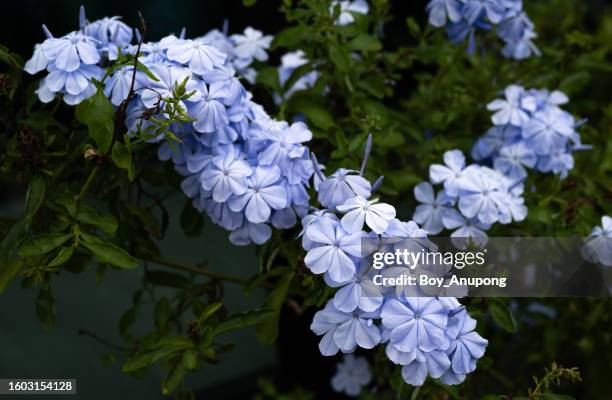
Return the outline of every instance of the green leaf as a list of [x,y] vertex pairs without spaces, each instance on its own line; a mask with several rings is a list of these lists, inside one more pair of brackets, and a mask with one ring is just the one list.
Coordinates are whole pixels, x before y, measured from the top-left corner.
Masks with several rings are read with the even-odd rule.
[[167,326],[169,319],[170,321],[171,310],[171,306],[170,302],[167,297],[161,297],[157,302],[155,308],[155,321],[156,327],[160,330],[164,331]]
[[274,67],[265,67],[258,71],[256,78],[256,82],[265,86],[269,88],[278,93],[281,93],[282,90],[279,79],[278,70]]
[[92,252],[98,261],[102,263],[107,263],[120,268],[127,269],[132,269],[138,267],[139,261],[127,253],[126,251],[112,243],[96,238],[94,242],[88,234],[86,240],[82,242],[83,246]]
[[110,147],[114,133],[114,108],[100,87],[97,92],[92,96],[81,102],[76,108],[76,118],[88,127],[89,135],[97,144],[99,152],[106,153]]
[[202,229],[204,225],[204,220],[201,213],[196,210],[193,206],[192,202],[189,198],[185,203],[180,215],[180,221],[181,227],[186,236],[190,238],[198,237],[201,233]]
[[345,73],[349,71],[351,63],[350,55],[348,53],[345,49],[338,46],[331,46],[329,49],[329,58],[338,69],[341,72]]
[[197,368],[197,356],[196,352],[190,349],[188,350],[187,350],[183,353],[182,362],[185,368],[189,370],[193,370]]
[[317,127],[323,130],[329,130],[334,124],[334,119],[330,112],[323,106],[324,102],[322,99],[310,96],[302,95],[296,95],[291,97],[288,107],[289,110],[296,113],[304,113],[310,122]]
[[272,49],[279,47],[283,47],[289,49],[291,49],[303,42],[306,37],[308,30],[305,26],[299,25],[285,29],[278,34],[276,36],[272,44]]
[[25,207],[25,218],[30,221],[33,219],[38,210],[42,204],[45,196],[46,188],[46,184],[44,178],[41,176],[35,176],[30,182],[26,196]]
[[202,312],[198,320],[198,327],[202,327],[207,319],[214,314],[219,310],[220,310],[224,303],[218,302],[211,304],[207,305]]
[[354,51],[379,51],[382,49],[382,45],[380,41],[376,38],[370,35],[366,34],[360,34],[348,43],[349,48]]
[[112,234],[116,232],[118,226],[118,222],[114,216],[102,214],[97,210],[91,207],[81,206],[76,213],[76,219],[80,222],[86,224],[92,225],[98,227],[108,234]]
[[17,245],[24,235],[26,230],[28,229],[29,223],[26,219],[22,219],[15,222],[6,234],[0,243],[0,266],[7,262],[13,253],[17,246]]
[[505,330],[512,333],[516,332],[517,328],[516,323],[511,310],[508,305],[503,302],[495,298],[491,298],[487,300],[488,307],[494,321],[501,327]]
[[290,286],[294,276],[294,271],[285,276],[276,284],[276,288],[271,292],[264,303],[264,308],[272,309],[273,311],[269,316],[256,327],[256,335],[259,341],[265,344],[269,344],[274,343],[278,335],[278,323],[282,306],[284,303],[288,294]]
[[21,245],[19,249],[19,254],[24,257],[31,256],[36,256],[45,254],[60,246],[70,239],[72,235],[68,233],[44,233],[27,238]]
[[117,167],[123,169],[127,170],[129,180],[132,181],[135,177],[135,168],[132,161],[132,154],[129,148],[121,142],[117,141],[113,147],[111,155],[114,163]]
[[133,324],[136,320],[138,308],[135,306],[129,309],[124,313],[122,315],[119,320],[118,329],[120,335],[123,336],[127,335],[128,330]]
[[183,337],[177,336],[167,336],[155,343],[142,349],[127,359],[123,367],[123,372],[134,372],[150,366],[157,361],[163,359],[170,357],[178,352],[180,352],[194,347],[193,343]]
[[275,313],[274,309],[265,308],[263,309],[254,310],[232,315],[214,328],[213,333],[214,335],[218,335],[224,333],[234,330],[262,323],[267,320],[273,317]]
[[51,289],[48,285],[41,287],[36,302],[36,314],[39,320],[45,329],[51,328],[55,323],[56,318],[55,305],[54,299],[52,293]]
[[164,395],[168,395],[172,393],[178,386],[183,380],[186,372],[185,365],[181,362],[177,362],[170,370],[164,381],[162,383],[162,392]]
[[23,260],[19,259],[14,259],[4,264],[0,268],[0,294],[4,292],[9,285],[13,280],[19,273],[23,267]]
[[55,267],[61,265],[65,263],[71,258],[75,248],[73,247],[62,247],[56,257],[47,265],[50,267]]
[[416,20],[412,17],[408,17],[406,20],[406,24],[409,30],[410,34],[414,37],[418,37],[420,33],[420,28]]
[[246,7],[250,7],[254,5],[255,5],[257,0],[243,0],[243,5]]

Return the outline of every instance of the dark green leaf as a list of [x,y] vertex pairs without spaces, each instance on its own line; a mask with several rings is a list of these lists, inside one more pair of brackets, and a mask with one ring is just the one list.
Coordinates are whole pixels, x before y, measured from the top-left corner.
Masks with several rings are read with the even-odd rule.
[[72,235],[68,233],[45,233],[30,237],[22,243],[19,249],[19,254],[24,257],[29,256],[36,256],[45,254],[60,246],[70,239]]
[[256,82],[265,86],[269,88],[278,93],[282,92],[281,91],[281,87],[279,79],[278,70],[274,67],[265,67],[258,71],[256,78]]
[[74,247],[62,247],[56,257],[47,265],[51,267],[55,267],[61,265],[65,263],[71,258],[74,251]]
[[83,246],[92,252],[98,261],[102,263],[107,263],[120,268],[131,269],[138,267],[139,261],[127,253],[126,251],[112,243],[98,239],[94,241],[90,238],[89,238],[82,242]]
[[108,234],[113,234],[117,229],[118,224],[116,219],[114,216],[102,214],[97,210],[93,208],[89,207],[81,206],[77,211],[76,215],[76,219],[81,222],[85,224],[93,225],[98,227]]
[[95,94],[82,102],[76,107],[76,118],[88,127],[89,135],[96,143],[100,152],[105,154],[109,149],[114,133],[114,108],[100,87]]
[[300,44],[305,38],[308,33],[308,30],[305,26],[300,25],[285,29],[275,36],[275,38],[272,44],[272,48],[283,47],[289,49],[291,49]]
[[224,303],[218,302],[211,304],[207,305],[202,312],[198,320],[198,327],[202,327],[207,319],[221,309]]
[[56,319],[55,304],[53,296],[51,290],[49,286],[43,286],[40,290],[36,302],[36,314],[39,320],[45,329],[51,328],[54,324]]
[[278,325],[281,308],[287,297],[291,283],[295,274],[292,272],[285,276],[276,284],[276,288],[271,292],[264,303],[264,308],[271,309],[274,311],[269,316],[256,327],[256,335],[259,341],[265,344],[269,344],[274,343],[278,335]]
[[376,38],[370,35],[364,34],[360,34],[352,40],[349,44],[349,49],[356,51],[378,51],[382,49],[382,45],[380,41]]
[[183,337],[175,336],[167,336],[152,345],[144,348],[127,359],[123,367],[123,371],[127,373],[136,371],[150,366],[157,361],[166,358],[170,357],[178,352],[194,347],[193,343]]
[[46,189],[46,185],[45,181],[43,177],[38,175],[33,178],[30,182],[26,196],[25,211],[25,218],[31,221],[34,217],[38,210],[42,204],[45,196]]
[[273,317],[275,313],[274,309],[263,308],[265,309],[254,310],[232,315],[213,329],[214,336],[230,331],[254,325],[259,324]]
[[162,392],[164,395],[168,395],[172,393],[178,386],[183,380],[186,372],[185,365],[181,362],[177,362],[170,370],[164,381],[162,383]]
[[132,161],[132,155],[130,149],[122,143],[117,141],[113,147],[111,155],[114,163],[117,167],[127,170],[129,180],[132,181],[135,177],[135,168]]
[[186,350],[183,354],[182,361],[185,368],[189,370],[193,370],[196,369],[197,365],[197,356],[196,352],[190,349]]
[[492,317],[495,322],[501,327],[505,330],[512,333],[516,332],[517,326],[511,310],[507,304],[497,299],[492,298],[487,300],[488,307]]
[[324,108],[322,99],[310,96],[301,96],[297,95],[291,97],[288,107],[289,110],[296,113],[304,113],[310,122],[317,127],[323,130],[327,130],[334,125],[334,117]]
[[0,294],[4,292],[9,285],[18,274],[23,267],[23,260],[19,259],[14,259],[4,264],[0,268]]

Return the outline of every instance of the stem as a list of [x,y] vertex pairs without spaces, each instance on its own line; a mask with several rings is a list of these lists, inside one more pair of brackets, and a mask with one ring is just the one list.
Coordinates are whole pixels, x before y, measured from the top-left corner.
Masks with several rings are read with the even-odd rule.
[[422,386],[417,386],[413,391],[410,400],[416,400],[420,391],[420,390]]
[[83,198],[90,188],[95,180],[95,178],[99,169],[99,165],[95,165],[91,172],[90,173],[84,185],[77,198],[77,203]]
[[[145,260],[159,265],[181,270],[198,274],[220,280],[246,285],[248,284],[250,280],[239,276],[212,271],[199,267],[193,264],[156,258],[154,259],[149,259]],[[267,283],[263,282],[258,286],[269,288],[274,287]]]

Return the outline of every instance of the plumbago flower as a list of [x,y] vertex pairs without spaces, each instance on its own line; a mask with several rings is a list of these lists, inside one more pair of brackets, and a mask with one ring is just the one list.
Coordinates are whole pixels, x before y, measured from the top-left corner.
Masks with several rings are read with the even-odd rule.
[[[467,313],[454,297],[405,297],[411,291],[401,287],[392,288],[374,284],[372,277],[376,271],[360,259],[371,251],[369,242],[377,243],[384,238],[394,244],[410,237],[418,247],[428,246],[426,232],[413,221],[404,222],[397,219],[393,207],[357,194],[345,177],[360,178],[355,186],[371,194],[380,185],[381,177],[373,186],[362,176],[371,147],[371,136],[367,141],[361,169],[350,174],[333,174],[326,178],[322,173],[314,156],[315,172],[320,176],[319,195],[322,205],[328,204],[327,208],[315,211],[303,218],[302,245],[307,252],[305,263],[314,273],[323,274],[327,285],[337,290],[333,298],[314,317],[310,330],[321,337],[319,348],[323,355],[332,356],[338,352],[351,353],[358,347],[369,349],[387,341],[386,354],[393,363],[403,365],[402,376],[406,382],[415,385],[422,385],[428,375],[450,384],[460,383],[473,368],[476,362],[484,353],[487,342],[475,333],[473,324],[461,322]],[[383,276],[410,272],[405,269],[390,267]],[[464,157],[454,152],[446,158]],[[335,199],[349,197],[341,205]],[[433,202],[433,191],[428,183],[430,196]]]
[[336,22],[339,25],[345,25],[353,23],[355,19],[353,14],[367,14],[369,11],[369,7],[368,3],[364,0],[355,0],[351,1],[345,0],[340,1],[335,1],[331,3],[330,9],[330,13],[333,13],[336,6],[340,6],[340,14]]
[[356,357],[351,354],[346,354],[342,362],[337,364],[336,373],[331,380],[332,387],[336,392],[343,393],[349,396],[358,396],[361,392],[363,386],[366,386],[371,382],[372,376],[366,359],[362,357]]
[[469,37],[468,52],[473,54],[476,48],[475,33],[480,30],[491,30],[493,25],[497,25],[496,34],[505,43],[501,53],[506,57],[521,60],[540,53],[532,41],[537,35],[534,30],[534,26],[522,9],[522,0],[430,0],[426,7],[429,17],[429,23],[438,28],[446,26],[449,39],[454,43],[460,43]]
[[601,226],[595,226],[587,238],[581,250],[581,254],[586,260],[603,264],[605,266],[612,266],[612,218],[609,216],[603,216],[601,219]]

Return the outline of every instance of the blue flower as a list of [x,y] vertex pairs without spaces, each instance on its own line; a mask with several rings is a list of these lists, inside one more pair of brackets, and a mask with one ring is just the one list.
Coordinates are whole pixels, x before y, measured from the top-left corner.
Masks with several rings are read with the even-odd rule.
[[246,193],[248,189],[247,179],[253,172],[252,168],[246,161],[242,159],[240,153],[230,147],[226,154],[215,157],[207,168],[201,173],[202,187],[206,190],[212,191],[214,201],[219,202],[225,202],[233,195],[240,195]]
[[[165,103],[162,99],[172,97],[176,85],[182,84],[185,79],[189,80],[186,87],[189,92],[196,83],[191,79],[192,75],[189,69],[176,65],[155,64],[149,68],[151,72],[158,80],[154,82],[151,78],[141,93],[141,98],[144,105],[150,109],[158,105],[163,109]],[[188,109],[183,103],[182,107],[186,110]]]
[[[198,132],[207,133],[211,133],[219,130],[223,130],[225,126],[229,124],[226,108],[224,104],[229,94],[225,82],[216,82],[207,86],[202,80],[195,87],[197,92],[188,99],[190,103],[189,110],[189,115],[195,119],[193,126]],[[238,136],[230,134],[232,137]]]
[[67,71],[59,69],[54,66],[49,66],[49,74],[43,79],[45,89],[41,92],[39,87],[39,98],[44,102],[49,99],[48,95],[51,93],[62,93],[64,102],[70,105],[74,105],[93,95],[96,91],[96,88],[92,81],[94,78],[100,80],[104,74],[104,70],[95,65],[89,65],[81,64],[79,68],[71,71]]
[[497,24],[505,17],[506,9],[500,0],[463,0],[463,4],[461,8],[461,15],[467,20],[469,24],[473,24],[480,18],[484,16],[492,23]]
[[507,193],[503,185],[504,181],[504,177],[499,172],[486,167],[471,165],[464,176],[461,180],[458,207],[462,214],[468,218],[472,218],[477,216],[480,221],[486,224],[491,224],[501,219],[499,214],[509,214],[507,199]]
[[444,159],[445,165],[435,164],[431,165],[429,169],[429,176],[432,183],[435,184],[444,183],[444,188],[447,194],[454,197],[457,195],[459,189],[458,184],[459,180],[462,176],[462,172],[465,167],[465,157],[461,151],[457,150],[452,150],[444,153]]
[[555,150],[562,148],[566,145],[568,140],[574,132],[574,118],[569,114],[557,108],[550,108],[543,111],[537,111],[534,115],[524,127],[523,131],[523,135],[533,147],[536,154],[541,155],[546,155]]
[[265,167],[263,166],[258,166],[248,180],[248,188],[243,194],[237,195],[230,199],[229,204],[231,210],[238,212],[244,209],[247,220],[253,223],[259,223],[266,222],[270,217],[272,209],[278,210],[287,206],[287,193],[284,186],[279,181],[281,176],[280,169],[276,166]]
[[262,32],[251,27],[247,27],[242,34],[235,34],[231,36],[231,39],[235,45],[234,51],[236,56],[243,59],[255,59],[259,61],[267,61],[268,57],[266,50],[270,47],[273,37],[269,35],[264,36]]
[[364,222],[374,233],[381,234],[388,228],[389,221],[395,218],[396,214],[395,208],[388,204],[382,203],[378,203],[378,199],[368,200],[360,196],[356,196],[347,200],[344,204],[337,206],[338,211],[345,213],[341,220],[342,227],[349,233],[356,233],[362,231]]
[[461,19],[460,8],[460,4],[458,0],[432,0],[427,4],[426,9],[429,15],[429,19],[428,20],[431,25],[439,28],[446,25],[447,19],[452,22],[457,22]]
[[373,275],[375,271],[362,264],[361,264],[353,277],[347,282],[338,283],[329,278],[324,281],[331,287],[341,287],[334,296],[333,301],[337,309],[344,312],[351,312],[357,309],[367,312],[373,312],[379,310],[383,303],[383,288],[379,285],[375,285],[373,281]]
[[466,374],[473,372],[476,368],[476,361],[484,355],[488,341],[475,332],[476,321],[468,315],[467,311],[464,309],[450,317],[448,321],[447,335],[450,339],[450,345],[447,351],[451,360],[451,365],[452,373],[456,375],[465,377]]
[[337,364],[336,372],[331,381],[332,388],[339,393],[344,393],[349,396],[355,397],[361,393],[362,387],[368,385],[372,378],[372,376],[366,359],[362,357],[356,357],[351,354],[346,354],[342,362]]
[[496,125],[500,125],[511,124],[515,126],[522,126],[529,121],[530,117],[528,113],[536,110],[536,102],[534,97],[527,94],[522,86],[514,85],[509,85],[504,92],[506,99],[504,100],[498,99],[491,102],[487,105],[487,109],[493,111],[497,111],[492,117],[492,122]]
[[322,355],[327,356],[335,355],[339,350],[345,353],[350,353],[354,351],[357,346],[367,349],[371,349],[380,343],[381,337],[380,330],[373,322],[373,318],[379,318],[379,313],[374,313],[356,312],[346,313],[339,310],[335,307],[332,300],[329,300],[324,309],[317,312],[314,317],[310,329],[319,336],[323,336],[320,341],[319,346]]
[[445,333],[448,317],[448,311],[435,297],[402,297],[386,299],[381,314],[383,326],[390,330],[390,343],[399,350],[405,352],[417,350],[428,352],[435,350],[446,350],[450,343]]
[[[122,101],[126,99],[129,92],[134,74],[134,68],[126,66],[115,71],[105,82],[104,93],[110,99],[112,104],[116,106],[120,105]],[[137,92],[147,84],[147,79],[145,74],[141,71],[136,70],[134,85],[134,91]]]
[[318,274],[329,272],[330,277],[337,282],[345,282],[351,279],[355,273],[356,269],[355,263],[350,256],[357,258],[361,256],[361,232],[350,234],[344,231],[340,224],[327,218],[320,218],[316,223],[309,226],[306,232],[308,239],[315,243],[315,247],[311,248],[306,255],[304,261],[306,265],[313,273]]
[[228,55],[223,53],[215,47],[192,40],[179,39],[173,42],[168,46],[167,53],[168,59],[188,66],[191,71],[201,75],[211,71],[215,67],[219,67],[223,65]]
[[440,191],[435,197],[431,184],[427,182],[422,182],[414,187],[414,193],[416,200],[422,203],[416,207],[412,218],[429,234],[438,234],[443,228],[442,219],[451,211],[455,202],[454,198],[449,196],[444,190]]
[[369,199],[371,192],[371,183],[361,176],[355,171],[341,168],[328,177],[319,185],[318,200],[323,206],[334,210],[338,205],[344,204],[348,199],[358,195]]
[[491,225],[483,223],[476,218],[467,219],[454,209],[443,218],[443,223],[445,228],[451,230],[456,230],[451,233],[451,242],[457,247],[464,250],[471,243],[479,247],[484,246],[488,240],[488,236],[485,231],[490,229]]
[[584,244],[581,250],[582,257],[591,262],[597,262],[607,266],[612,266],[612,218],[606,215],[601,217],[601,226],[594,227]]
[[369,8],[368,3],[364,0],[356,0],[350,1],[346,0],[336,1],[333,1],[330,7],[330,12],[333,13],[335,7],[339,4],[340,10],[340,14],[336,23],[339,25],[346,25],[354,22],[354,14],[366,14],[369,12]]
[[266,223],[252,223],[245,219],[242,225],[230,233],[229,239],[233,244],[243,246],[253,243],[260,245],[263,244],[269,240],[271,236],[271,228]]
[[[265,147],[258,155],[258,160],[261,165],[278,165],[281,169],[286,169],[290,159],[301,158],[307,149],[301,143],[312,140],[312,134],[304,122],[296,122],[287,127],[286,125],[281,125],[282,129],[270,129],[265,131],[261,138],[268,141]],[[310,159],[306,162],[310,164]]]
[[532,168],[536,165],[537,157],[530,147],[523,141],[503,147],[499,150],[499,155],[494,160],[494,168],[514,180],[522,180],[528,175],[524,167]]
[[72,32],[60,38],[55,38],[47,39],[42,45],[42,49],[47,60],[54,62],[54,66],[59,70],[67,72],[71,72],[80,68],[82,64],[89,65],[97,64],[100,60],[100,55],[97,49],[97,45],[98,41],[90,37],[77,32]]

